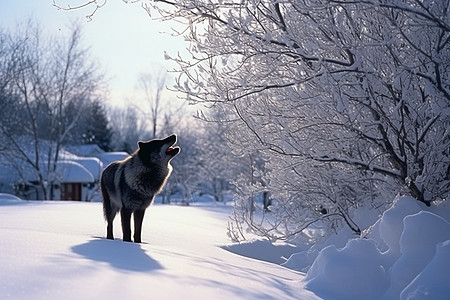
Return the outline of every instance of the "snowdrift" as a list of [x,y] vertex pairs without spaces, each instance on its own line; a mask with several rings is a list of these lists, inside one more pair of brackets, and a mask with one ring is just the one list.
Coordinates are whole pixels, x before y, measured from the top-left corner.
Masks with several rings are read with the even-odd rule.
[[442,217],[429,211],[425,211],[415,199],[408,197],[399,197],[393,207],[383,213],[381,217],[366,233],[365,238],[353,239],[349,241],[343,249],[332,245],[321,250],[305,277],[306,287],[325,299],[345,300],[358,299],[409,299],[447,299],[450,294],[450,223]]

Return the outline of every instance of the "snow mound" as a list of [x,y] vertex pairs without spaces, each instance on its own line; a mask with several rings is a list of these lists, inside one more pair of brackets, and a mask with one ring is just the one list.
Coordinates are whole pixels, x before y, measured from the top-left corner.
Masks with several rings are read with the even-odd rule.
[[385,290],[389,284],[382,263],[382,255],[371,240],[358,239],[354,239],[349,241],[343,249],[338,249],[334,246],[329,246],[323,249],[319,254],[308,273],[305,279],[308,282],[307,287],[325,299],[379,299],[381,291]]
[[[391,286],[387,293],[389,299],[397,299],[402,292],[423,270],[433,259],[436,254],[436,248],[439,243],[450,239],[450,225],[447,221],[436,215],[431,213],[422,211],[416,214],[408,216],[404,218],[404,231],[400,238],[400,250],[402,254],[398,260],[394,263],[391,269]],[[444,274],[435,274],[434,278],[437,280]],[[449,285],[450,283],[450,276],[446,276]],[[450,274],[450,269],[447,273]]]
[[235,244],[230,245],[222,246],[223,249],[239,255],[260,260],[277,264],[281,264],[285,262],[291,255],[297,251],[296,247],[284,243],[276,244],[272,243],[268,240],[257,239],[252,241]]
[[319,253],[319,251],[315,249],[311,249],[309,250],[308,250],[292,254],[286,262],[282,264],[284,266],[291,269],[303,272],[307,272],[317,257]]
[[378,244],[382,251],[387,246],[387,254],[392,256],[393,259],[397,258],[401,255],[399,242],[404,228],[403,221],[406,216],[415,214],[422,210],[416,200],[411,198],[400,198],[392,208],[385,211],[381,219],[374,226],[378,226],[378,230],[379,237]]
[[[447,299],[450,294],[450,241],[446,241],[437,245],[436,254],[430,262],[416,278],[402,291],[400,299],[417,300],[442,300]],[[438,273],[442,276],[437,276]]]
[[385,299],[443,299],[450,294],[450,223],[442,217],[428,211],[423,211],[415,199],[408,197],[400,197],[392,207],[384,213],[380,219],[373,225],[372,230],[367,239],[351,239],[344,248],[339,249],[334,246],[329,246],[321,250],[305,277],[306,287],[321,297],[328,299]]
[[0,206],[2,205],[9,204],[22,203],[23,201],[23,200],[16,196],[11,194],[4,193],[0,193]]

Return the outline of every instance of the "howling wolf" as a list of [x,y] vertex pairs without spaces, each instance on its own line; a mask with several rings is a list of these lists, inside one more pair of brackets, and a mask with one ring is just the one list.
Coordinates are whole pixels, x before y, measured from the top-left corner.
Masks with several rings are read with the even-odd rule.
[[132,213],[134,216],[134,242],[141,243],[141,238],[142,222],[146,208],[151,204],[156,194],[159,193],[165,184],[172,170],[170,162],[180,151],[180,147],[174,147],[178,137],[174,134],[162,140],[156,139],[145,142],[138,142],[138,148],[133,154],[121,161],[113,162],[102,172],[100,186],[103,199],[103,204],[104,216],[107,222],[107,239],[114,239],[113,234],[113,221],[117,213],[120,211],[123,236],[123,240],[131,243],[131,227],[130,223]]

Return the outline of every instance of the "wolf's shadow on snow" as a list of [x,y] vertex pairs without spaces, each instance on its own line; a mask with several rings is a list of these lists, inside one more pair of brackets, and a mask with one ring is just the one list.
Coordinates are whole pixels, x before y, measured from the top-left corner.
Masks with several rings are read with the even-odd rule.
[[162,266],[155,260],[145,253],[140,244],[102,239],[94,239],[82,244],[71,247],[73,252],[93,261],[105,262],[118,269],[139,272],[153,271],[162,269]]

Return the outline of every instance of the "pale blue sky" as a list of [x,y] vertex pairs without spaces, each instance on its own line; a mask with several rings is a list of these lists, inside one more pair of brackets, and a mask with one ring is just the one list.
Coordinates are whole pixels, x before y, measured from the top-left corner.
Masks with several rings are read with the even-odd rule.
[[[176,66],[164,59],[164,50],[174,57],[178,51],[183,52],[187,45],[180,37],[176,38],[168,34],[171,26],[177,25],[173,22],[169,23],[152,20],[139,3],[127,4],[120,0],[109,0],[104,7],[97,11],[92,21],[87,22],[85,17],[93,9],[70,11],[62,11],[52,6],[53,0],[0,0],[0,26],[14,28],[18,23],[32,17],[38,21],[49,34],[65,32],[70,34],[70,25],[75,21],[82,25],[85,45],[91,47],[92,56],[100,61],[107,73],[107,77],[111,78],[110,82],[110,100],[115,104],[134,97],[139,74],[145,72],[150,72],[158,68],[171,69]],[[60,0],[56,3],[68,2],[73,5],[85,2],[82,0],[74,0],[64,1]]]

